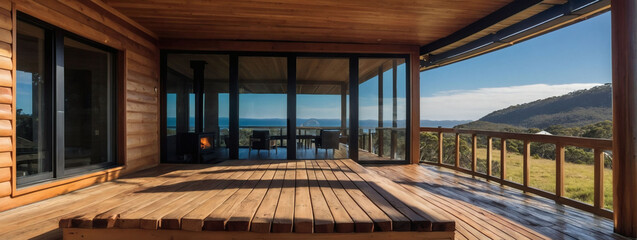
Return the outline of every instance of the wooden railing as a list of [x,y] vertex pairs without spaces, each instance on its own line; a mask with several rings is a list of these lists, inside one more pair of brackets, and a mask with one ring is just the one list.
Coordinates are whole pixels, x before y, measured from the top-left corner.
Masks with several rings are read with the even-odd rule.
[[[605,151],[612,151],[612,141],[604,139],[558,136],[550,135],[515,133],[476,130],[445,128],[432,128],[424,127],[419,130],[423,132],[437,133],[438,141],[438,157],[437,162],[423,162],[453,169],[493,181],[554,200],[558,203],[570,206],[608,218],[613,219],[613,212],[604,208],[604,165]],[[564,181],[565,151],[566,146],[586,148],[592,149],[594,156],[594,199],[592,205],[565,197]],[[530,150],[531,143],[546,143],[555,145],[555,193],[549,192],[530,186],[529,180],[530,176]],[[523,141],[523,177],[522,184],[507,180],[506,157],[507,140],[518,140]],[[460,135],[471,135],[471,165],[470,170],[460,167]],[[444,133],[455,134],[455,161],[454,165],[443,164]],[[478,136],[487,138],[486,173],[477,172],[477,140]],[[500,158],[500,177],[492,176],[492,138],[501,138],[500,147],[501,151]]]

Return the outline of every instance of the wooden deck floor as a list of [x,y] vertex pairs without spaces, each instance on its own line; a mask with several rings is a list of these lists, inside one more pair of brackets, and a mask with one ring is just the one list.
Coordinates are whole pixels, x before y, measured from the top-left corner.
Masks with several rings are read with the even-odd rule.
[[[361,166],[348,160],[340,161],[314,161],[231,161],[218,165],[164,165],[110,182],[101,184],[57,197],[0,213],[0,239],[56,239],[62,236],[60,224],[66,228],[67,233],[77,230],[75,237],[87,239],[95,238],[116,239],[146,231],[161,232],[163,237],[172,237],[176,231],[197,234],[211,233],[220,236],[244,238],[255,237],[247,234],[269,234],[281,239],[304,237],[308,235],[329,236],[320,232],[334,232],[332,236],[353,240],[355,235],[364,238],[389,239],[394,231],[409,231],[413,236],[401,236],[412,240],[414,236],[423,236],[418,230],[440,230],[451,227],[450,223],[455,221],[455,239],[623,239],[612,233],[612,222],[572,208],[558,205],[550,200],[522,193],[516,190],[480,181],[459,173],[423,165],[403,165]],[[194,239],[202,235],[188,235]],[[266,232],[283,232],[274,235]],[[98,236],[86,231],[96,231]],[[227,230],[213,232],[206,230]],[[340,234],[335,232],[353,232]]]
[[365,165],[366,168],[398,183],[416,197],[420,197],[443,211],[447,214],[451,214],[456,222],[456,239],[601,239],[628,239],[613,233],[613,224],[612,220],[601,217],[570,207],[557,204],[552,200],[530,194],[525,194],[519,190],[473,178],[472,176],[451,170],[429,165]]

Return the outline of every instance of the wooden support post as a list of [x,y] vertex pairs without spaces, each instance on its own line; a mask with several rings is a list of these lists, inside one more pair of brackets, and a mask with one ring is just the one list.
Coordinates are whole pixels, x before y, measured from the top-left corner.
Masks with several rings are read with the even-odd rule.
[[487,137],[487,154],[486,158],[487,162],[487,168],[486,172],[488,176],[491,176],[492,174],[492,149],[493,145],[492,141],[492,137],[488,136],[490,137]]
[[557,145],[556,143],[556,154],[555,158],[556,164],[556,187],[555,191],[557,198],[558,199],[564,196],[564,147],[562,144],[558,143]]
[[603,209],[604,205],[604,154],[603,150],[599,149],[594,149],[594,202],[593,204],[595,208]]
[[460,165],[459,166],[460,158],[460,135],[457,133],[456,132],[455,139],[455,167],[457,167],[457,169]]
[[439,148],[438,155],[439,153],[438,159],[438,163],[441,164],[442,164],[443,152],[444,148],[443,147],[443,132],[441,131],[439,132],[438,133]]
[[478,135],[474,134],[472,136],[472,161],[471,168],[472,172],[476,172],[477,166],[477,136]]
[[612,38],[612,52],[613,130],[613,204],[615,228],[614,232],[631,237],[637,237],[637,125],[637,68],[637,38],[635,34],[637,30],[637,2],[628,0],[611,0]]
[[529,164],[530,156],[530,142],[527,140],[524,141],[523,152],[523,184],[526,188],[527,187],[529,186],[530,168]]
[[500,172],[500,178],[503,180],[507,179],[506,178],[506,152],[507,154],[506,145],[506,139],[502,138],[500,142],[501,142],[500,161],[501,165]]

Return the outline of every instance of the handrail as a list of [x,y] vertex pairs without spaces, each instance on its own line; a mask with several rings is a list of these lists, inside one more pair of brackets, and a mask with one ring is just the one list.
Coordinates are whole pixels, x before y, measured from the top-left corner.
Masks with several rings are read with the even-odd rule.
[[[554,200],[558,203],[567,205],[611,219],[613,218],[613,212],[604,208],[604,159],[605,151],[612,150],[612,140],[589,138],[523,133],[515,133],[466,129],[421,127],[419,132],[432,132],[438,134],[438,163],[423,162],[449,168],[493,181]],[[593,206],[573,199],[564,197],[564,180],[565,150],[566,146],[580,147],[593,149],[594,161],[594,195]],[[556,182],[555,194],[529,186],[530,169],[529,164],[531,142],[555,144],[556,148]],[[523,140],[523,184],[506,180],[506,146],[507,140]],[[460,168],[460,135],[471,135],[472,139],[471,156],[471,169]],[[455,165],[443,164],[443,143],[444,133],[455,134]],[[478,172],[476,168],[477,162],[477,136],[485,136],[487,140],[487,169],[486,174]],[[501,138],[500,171],[500,176],[496,177],[491,175],[492,149],[492,138]]]

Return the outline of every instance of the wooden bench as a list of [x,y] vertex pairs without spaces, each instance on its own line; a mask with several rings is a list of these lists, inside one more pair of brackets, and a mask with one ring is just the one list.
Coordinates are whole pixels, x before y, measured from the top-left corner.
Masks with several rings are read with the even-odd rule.
[[454,239],[455,222],[420,198],[411,197],[410,193],[397,184],[369,171],[351,160],[320,160],[240,161],[234,160],[208,167],[185,170],[173,177],[159,177],[139,184],[114,196],[108,196],[90,208],[68,214],[59,221],[65,239],[252,239],[331,239],[335,238],[360,239]]

